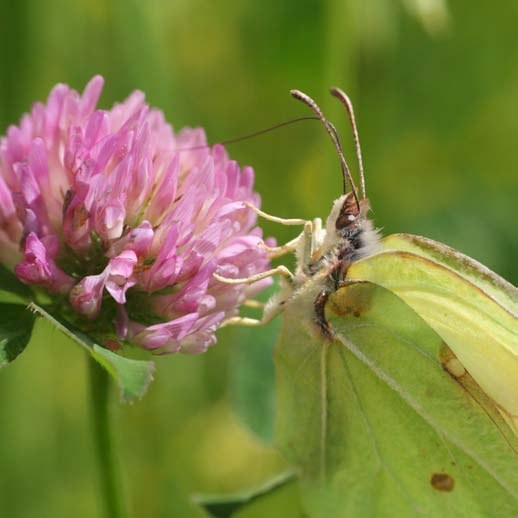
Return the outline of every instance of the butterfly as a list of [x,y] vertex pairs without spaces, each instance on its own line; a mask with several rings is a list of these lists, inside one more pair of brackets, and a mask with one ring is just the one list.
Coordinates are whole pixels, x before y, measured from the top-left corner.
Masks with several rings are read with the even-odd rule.
[[[287,458],[299,468],[310,495],[306,504],[311,516],[384,516],[368,507],[375,502],[391,504],[395,516],[471,507],[474,516],[487,515],[487,501],[497,502],[506,512],[516,508],[518,501],[518,289],[476,261],[442,244],[419,236],[396,234],[382,239],[370,220],[359,140],[352,104],[344,92],[335,87],[330,91],[346,107],[355,140],[360,174],[360,190],[355,186],[335,129],[312,98],[295,89],[291,95],[310,107],[321,121],[338,152],[344,180],[344,193],[335,201],[324,225],[319,217],[311,221],[277,218],[250,206],[261,217],[285,225],[303,225],[303,230],[293,241],[268,250],[273,258],[294,252],[297,260],[293,274],[284,265],[246,279],[230,279],[214,274],[223,283],[252,283],[272,275],[280,275],[281,290],[266,303],[261,320],[232,316],[225,324],[262,325],[283,312],[283,329],[275,352],[277,396],[277,441]],[[454,493],[447,503],[442,493]]]
[[[493,337],[484,337],[486,345],[473,351],[459,343],[460,321],[453,325],[446,318],[440,319],[440,306],[427,310],[419,301],[413,305],[432,326],[443,331],[442,336],[474,378],[509,416],[514,430],[518,429],[518,290],[499,276],[470,258],[444,245],[425,238],[403,234],[387,237],[383,243],[369,216],[370,204],[366,196],[362,155],[353,106],[347,94],[337,87],[329,90],[345,107],[351,124],[356,150],[360,180],[361,199],[344,155],[338,134],[333,124],[328,121],[315,101],[300,90],[291,90],[291,95],[311,108],[324,127],[335,147],[341,164],[344,193],[334,202],[324,227],[320,218],[309,221],[298,219],[284,219],[270,215],[247,203],[258,215],[268,220],[286,225],[301,225],[305,228],[295,239],[284,245],[272,248],[266,246],[272,258],[295,252],[297,262],[294,274],[283,265],[248,278],[230,279],[214,274],[219,281],[233,284],[250,283],[275,275],[281,275],[283,289],[268,301],[261,320],[239,317],[230,317],[224,325],[263,325],[292,304],[301,316],[301,321],[316,331],[325,339],[332,339],[333,333],[325,317],[325,309],[330,295],[353,281],[370,280],[386,287],[391,285],[391,276],[386,273],[386,267],[380,266],[367,273],[367,266],[372,264],[393,263],[395,258],[412,263],[411,271],[425,259],[436,267],[442,264],[443,285],[454,286],[460,274],[474,291],[473,295],[467,295],[460,305],[469,306],[478,295],[479,303],[493,305],[505,323]],[[488,363],[480,360],[485,351],[501,369],[498,373],[489,371]],[[408,295],[412,290],[407,288],[394,291],[408,303],[412,297]],[[494,340],[498,342],[492,350],[483,351]],[[385,271],[385,278],[381,278],[380,271]],[[433,301],[429,300],[426,304],[433,306]],[[452,333],[451,326],[458,328]],[[420,291],[414,286],[413,291]]]
[[[324,308],[330,294],[338,289],[345,280],[348,268],[353,262],[376,253],[379,249],[379,234],[368,217],[370,206],[365,194],[365,184],[361,151],[352,103],[347,95],[338,88],[332,88],[330,92],[343,103],[347,110],[350,119],[356,145],[360,174],[362,195],[360,199],[348,165],[344,156],[338,134],[335,128],[324,116],[316,102],[306,94],[298,90],[292,90],[291,95],[310,107],[328,133],[337,151],[340,160],[343,176],[344,193],[335,201],[324,227],[320,218],[309,221],[298,219],[284,219],[270,215],[247,203],[245,204],[265,219],[285,225],[302,225],[304,229],[299,236],[285,245],[277,247],[269,247],[263,244],[273,259],[294,251],[297,259],[297,266],[294,274],[282,265],[274,269],[246,278],[231,279],[215,274],[215,278],[222,282],[234,284],[252,283],[277,274],[284,278],[283,291],[268,302],[261,320],[238,317],[232,317],[226,321],[224,325],[263,325],[283,310],[284,306],[294,299],[312,302],[314,315],[312,321],[316,323],[323,336],[330,338],[333,334],[325,319]],[[348,182],[352,190],[347,191]]]

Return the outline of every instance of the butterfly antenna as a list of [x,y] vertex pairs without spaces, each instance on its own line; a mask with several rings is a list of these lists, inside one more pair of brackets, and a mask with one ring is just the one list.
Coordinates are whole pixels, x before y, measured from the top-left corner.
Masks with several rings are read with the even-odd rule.
[[302,116],[278,123],[269,127],[244,135],[220,141],[179,148],[175,150],[177,152],[190,151],[209,148],[217,144],[222,145],[228,145],[247,140],[289,125],[303,121],[310,120],[319,120],[319,118],[315,116]]
[[365,180],[364,176],[362,155],[358,132],[352,103],[347,94],[337,87],[332,87],[329,92],[335,97],[338,98],[345,107],[347,111],[352,128],[359,168],[360,180],[360,185],[362,193],[362,198],[365,199],[366,197]]
[[293,97],[310,107],[317,116],[325,128],[333,143],[340,159],[343,176],[344,195],[347,191],[347,181],[350,182],[352,190],[358,209],[360,206],[356,187],[353,180],[340,143],[337,132],[333,125],[325,118],[321,110],[314,100],[299,90],[291,90],[290,92]]

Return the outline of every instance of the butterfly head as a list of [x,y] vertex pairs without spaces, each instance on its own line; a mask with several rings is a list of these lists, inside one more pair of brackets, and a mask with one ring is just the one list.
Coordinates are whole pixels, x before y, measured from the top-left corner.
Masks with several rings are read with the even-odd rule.
[[362,227],[362,224],[365,219],[370,208],[369,201],[365,198],[358,203],[353,193],[349,192],[339,198],[334,202],[333,207],[327,221],[326,227],[328,232],[336,232],[340,237],[345,237],[353,233],[358,229]]

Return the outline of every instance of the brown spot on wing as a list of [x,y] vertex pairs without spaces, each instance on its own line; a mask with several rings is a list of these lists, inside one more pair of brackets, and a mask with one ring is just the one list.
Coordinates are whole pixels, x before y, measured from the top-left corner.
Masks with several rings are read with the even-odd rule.
[[498,429],[509,446],[518,455],[518,433],[515,429],[512,421],[513,417],[495,403],[483,390],[464,367],[450,348],[443,342],[439,355],[439,359],[443,368],[447,374],[457,382],[464,390],[467,397],[466,403],[472,404],[475,402],[487,415]]
[[450,475],[446,473],[433,473],[431,477],[430,482],[433,488],[439,491],[450,492],[454,489],[455,483],[454,479]]
[[347,281],[339,284],[338,290],[329,297],[330,308],[336,315],[343,316],[352,315],[357,318],[363,316],[371,309],[376,288],[374,285],[364,281]]
[[447,373],[455,379],[459,381],[466,373],[466,371],[464,367],[453,352],[444,342],[440,351],[439,356],[440,361],[443,368]]

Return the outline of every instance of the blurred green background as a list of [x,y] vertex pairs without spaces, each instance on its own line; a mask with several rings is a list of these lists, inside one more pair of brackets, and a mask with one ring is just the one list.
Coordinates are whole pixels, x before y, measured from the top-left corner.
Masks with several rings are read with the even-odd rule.
[[[2,0],[0,24],[0,133],[37,100],[44,100],[55,82],[67,82],[80,91],[92,75],[100,73],[107,79],[100,106],[107,107],[137,88],[144,90],[150,103],[163,109],[173,126],[204,126],[211,142],[237,136],[310,112],[290,98],[288,90],[296,87],[313,96],[338,128],[352,167],[355,171],[352,139],[344,110],[327,92],[329,85],[342,86],[354,101],[363,149],[368,191],[376,223],[385,233],[410,232],[440,240],[477,259],[515,284],[518,280],[518,154],[515,149],[518,133],[518,2],[503,0],[496,5],[482,0],[415,0],[239,1],[179,0],[122,1]],[[271,344],[279,326],[276,322],[261,332],[221,331],[218,345],[201,357],[159,357],[156,379],[144,401],[125,407],[115,401],[112,408],[128,505],[132,517],[202,516],[188,500],[191,493],[229,491],[259,482],[284,466],[271,446],[272,383]],[[89,423],[85,361],[80,351],[43,324],[20,359],[0,373],[0,517],[98,517],[95,469]],[[325,217],[342,186],[338,161],[320,125],[307,121],[228,148],[232,157],[255,168],[257,190],[262,194],[264,211],[286,217]],[[284,241],[294,236],[293,230],[265,223],[266,233]],[[236,383],[241,387],[236,399],[261,439],[232,411]]]

